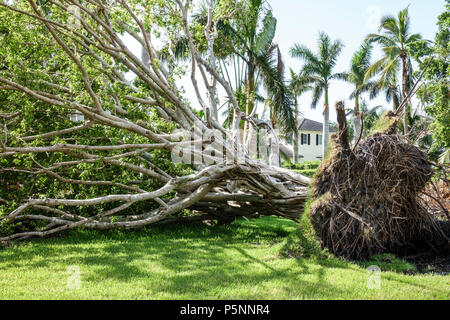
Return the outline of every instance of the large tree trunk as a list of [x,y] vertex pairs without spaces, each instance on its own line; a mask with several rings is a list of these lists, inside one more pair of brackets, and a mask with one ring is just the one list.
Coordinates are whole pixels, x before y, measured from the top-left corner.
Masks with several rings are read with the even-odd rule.
[[271,135],[270,140],[270,159],[269,164],[272,166],[277,167],[281,167],[281,157],[279,141],[276,135]]
[[325,88],[325,101],[323,115],[324,120],[323,127],[323,138],[322,155],[324,161],[328,149],[329,141],[329,103],[328,88]]
[[359,106],[359,98],[358,94],[355,98],[354,120],[354,126],[355,130],[354,135],[354,143],[357,143],[362,134],[362,117]]
[[[22,79],[24,74],[10,70],[0,70],[0,90],[23,93],[28,102],[37,102],[33,115],[45,114],[49,110],[59,112],[52,122],[62,121],[48,130],[37,121],[28,121],[29,114],[23,114],[19,107],[13,107],[0,117],[13,120],[5,124],[0,147],[0,158],[9,165],[0,167],[0,172],[22,176],[24,180],[42,183],[42,176],[58,183],[57,197],[47,197],[45,188],[31,185],[22,197],[1,197],[9,211],[0,217],[0,225],[10,226],[14,232],[0,239],[4,241],[46,236],[81,226],[92,229],[135,228],[174,219],[231,221],[240,216],[276,215],[292,219],[300,218],[306,201],[309,178],[281,168],[278,139],[270,124],[241,111],[229,84],[219,74],[215,68],[213,50],[209,50],[208,60],[199,54],[189,27],[189,8],[180,0],[176,0],[177,5],[167,3],[151,4],[145,14],[157,16],[166,11],[170,17],[179,16],[182,22],[182,29],[175,29],[167,38],[172,39],[184,32],[189,45],[191,78],[197,100],[194,104],[187,103],[180,90],[176,88],[172,72],[177,67],[164,60],[152,44],[152,38],[139,13],[133,12],[125,0],[118,0],[114,8],[92,1],[89,6],[97,6],[98,16],[78,2],[73,3],[80,8],[81,32],[69,28],[52,18],[72,14],[64,5],[51,7],[55,15],[44,16],[34,1],[25,9],[30,21],[29,28],[39,24],[37,32],[47,29],[48,45],[55,48],[51,56],[29,63],[49,80],[46,86]],[[252,158],[241,135],[240,126],[242,121],[267,131],[272,152],[269,165]],[[222,87],[233,107],[233,125],[229,132],[217,122],[213,106],[219,98],[216,92],[216,84]],[[146,50],[143,61],[132,53],[115,30],[122,30],[141,44]],[[213,47],[217,32],[212,0],[208,2],[208,21],[205,31],[209,48]],[[63,54],[68,63],[60,68],[57,78],[42,61]],[[83,114],[87,122],[70,127],[63,116],[74,112]],[[199,104],[207,117],[203,120],[190,108]],[[130,69],[140,81],[128,82],[124,76]],[[201,76],[208,95],[198,88],[197,73]],[[3,4],[12,12],[22,14],[21,9]],[[174,216],[190,208],[190,216]],[[11,131],[15,131],[18,138],[9,138]],[[171,32],[162,21],[161,29]],[[29,160],[25,162],[14,162],[22,157]],[[119,11],[121,19],[111,19]],[[81,79],[71,77],[76,73]],[[78,195],[74,190],[83,190]]]
[[[408,95],[408,77],[409,77],[407,69],[407,59],[405,55],[401,55],[402,63],[402,98],[405,99]],[[409,131],[409,101],[406,101],[404,105],[403,118],[403,120],[404,134],[407,135]]]
[[[256,88],[255,79],[255,71],[256,71],[254,63],[253,58],[250,58],[248,64],[247,69],[248,67],[247,80],[246,78],[247,84],[247,93],[246,110],[246,114],[248,115],[252,114],[255,107],[255,96],[256,98],[255,92]],[[248,135],[248,133],[250,128],[250,124],[249,122],[245,122],[244,127],[244,138],[245,140]]]
[[[299,163],[299,136],[298,129],[297,127],[294,131],[293,138],[293,142],[294,158],[294,162],[295,164]],[[299,98],[295,97],[295,116],[297,119],[298,111],[298,99]]]

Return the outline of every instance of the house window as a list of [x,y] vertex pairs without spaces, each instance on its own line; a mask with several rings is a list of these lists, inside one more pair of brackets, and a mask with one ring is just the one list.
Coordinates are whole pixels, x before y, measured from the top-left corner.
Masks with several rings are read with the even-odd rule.
[[311,143],[311,135],[309,134],[301,134],[301,145],[310,145]]
[[322,145],[322,135],[318,134],[316,134],[316,145]]
[[301,137],[301,145],[306,145],[308,142],[308,136],[307,134],[303,134],[302,132]]

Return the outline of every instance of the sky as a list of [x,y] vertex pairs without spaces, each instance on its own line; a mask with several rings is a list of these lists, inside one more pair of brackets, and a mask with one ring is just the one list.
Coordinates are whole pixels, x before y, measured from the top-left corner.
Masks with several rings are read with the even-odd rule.
[[[410,4],[411,33],[421,33],[425,39],[433,40],[438,29],[437,24],[437,18],[444,10],[445,0],[313,0],[268,0],[278,21],[275,39],[281,49],[286,66],[286,70],[292,69],[297,72],[301,69],[302,61],[289,57],[289,51],[294,43],[304,44],[316,52],[319,31],[324,31],[333,39],[340,39],[345,45],[334,72],[343,72],[348,70],[353,53],[358,49],[367,35],[378,31],[378,26],[382,17],[386,15],[395,15]],[[354,103],[348,99],[352,91],[352,86],[342,81],[334,81],[331,86],[330,93],[330,103],[333,107],[336,101],[345,100],[346,107],[353,107]],[[323,98],[319,103],[316,110],[310,110],[311,94],[306,94],[300,98],[301,112],[308,118],[318,121],[322,121],[322,114]],[[386,109],[391,108],[381,96],[369,102],[369,106],[383,105]],[[373,59],[379,58],[381,53],[378,49],[374,52]],[[331,112],[330,119],[335,120],[335,113]]]

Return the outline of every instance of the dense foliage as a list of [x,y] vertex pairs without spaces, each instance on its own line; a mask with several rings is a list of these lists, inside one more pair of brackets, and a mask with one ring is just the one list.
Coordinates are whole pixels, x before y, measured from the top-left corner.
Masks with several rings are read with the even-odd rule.
[[[450,1],[447,0],[445,11],[438,17],[438,24],[439,30],[436,36],[433,51],[434,55],[434,59],[429,66],[425,74],[425,85],[420,91],[420,95],[422,99],[426,104],[426,111],[433,119],[431,128],[433,132],[434,141],[433,148],[437,150],[450,149],[450,113],[449,100],[450,96],[449,87],[449,81],[450,67],[449,63],[450,51]],[[422,70],[428,66],[429,59],[422,61],[421,68]]]
[[[69,154],[52,152],[32,154],[20,154],[0,158],[0,215],[11,211],[27,199],[57,198],[82,199],[143,190],[154,190],[162,187],[162,182],[148,177],[137,171],[129,170],[129,166],[142,166],[142,170],[151,169],[155,165],[169,174],[183,175],[192,171],[186,166],[172,163],[170,152],[165,150],[153,150],[139,156],[132,154],[120,160],[128,166],[119,166],[103,161],[101,157],[113,157],[122,153],[121,150],[100,152],[100,159],[86,159],[73,166],[68,165],[74,161],[78,161],[87,154],[82,151],[75,151]],[[55,42],[45,27],[26,15],[0,8],[0,72],[12,81],[16,81],[33,90],[54,93],[60,92],[81,104],[90,104],[90,98],[85,89],[83,75],[60,47]],[[63,107],[33,99],[19,91],[5,90],[8,86],[0,86],[0,124],[5,130],[0,131],[0,141],[9,147],[33,147],[54,146],[58,144],[105,146],[113,144],[145,144],[153,141],[127,130],[101,125],[75,111],[70,111]],[[133,86],[139,89],[137,93],[118,85],[110,86],[103,65],[87,55],[83,59],[89,66],[86,71],[95,79],[91,86],[92,90],[102,101],[102,106],[109,114],[119,115],[126,111],[128,119],[146,126],[150,126],[161,133],[171,133],[175,127],[175,123],[167,121],[159,115],[154,107],[138,107],[130,101],[119,101],[117,97],[125,94],[138,98],[153,96],[152,90],[143,82],[136,78],[133,82]],[[69,212],[76,212],[82,216],[88,217],[112,208],[111,204],[100,208],[68,208]],[[56,20],[70,25],[71,18],[43,5],[43,11]],[[142,202],[129,208],[128,213],[141,213],[152,209],[154,205]],[[71,131],[61,135],[54,135],[50,133],[75,127],[84,127],[83,131]],[[119,70],[125,73],[128,69],[120,64]],[[141,159],[145,158],[152,159],[145,165]],[[74,45],[76,50],[82,51],[84,47]],[[110,57],[102,56],[110,62],[115,63]],[[59,167],[58,173],[50,171]],[[165,200],[172,198],[173,194],[167,196]],[[17,6],[26,7],[23,2]],[[3,229],[3,233],[12,231]],[[85,181],[96,181],[91,183]]]

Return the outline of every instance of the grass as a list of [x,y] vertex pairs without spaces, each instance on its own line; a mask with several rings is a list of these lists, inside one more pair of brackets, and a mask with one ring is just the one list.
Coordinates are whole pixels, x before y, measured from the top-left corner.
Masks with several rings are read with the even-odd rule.
[[[67,233],[61,237],[22,243],[0,251],[0,299],[450,299],[450,277],[430,274],[422,275],[406,275],[402,273],[405,266],[395,259],[380,258],[367,264],[379,263],[383,270],[390,270],[381,273],[381,289],[368,289],[367,282],[370,276],[365,265],[361,266],[334,258],[317,247],[305,218],[300,224],[274,217],[268,217],[252,221],[240,220],[228,226],[184,225],[173,225],[159,226],[135,232],[101,232],[79,230]],[[80,289],[70,289],[67,284],[72,275],[68,271],[79,269],[81,277]],[[395,268],[389,263],[395,260]]]

